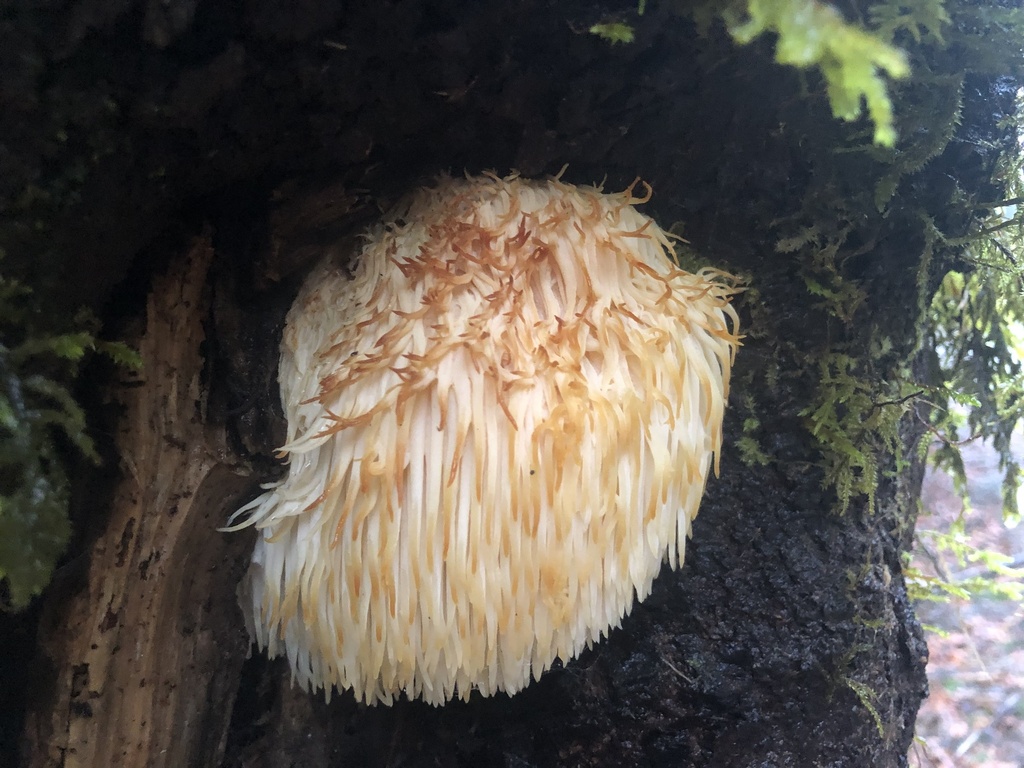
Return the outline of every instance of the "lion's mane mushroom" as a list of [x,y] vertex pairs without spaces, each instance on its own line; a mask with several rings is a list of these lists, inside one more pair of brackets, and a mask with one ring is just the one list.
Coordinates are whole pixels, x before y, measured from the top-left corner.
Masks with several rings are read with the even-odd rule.
[[718,271],[683,272],[672,262],[670,241],[654,222],[634,209],[633,193],[604,194],[597,188],[490,176],[441,182],[411,195],[367,239],[351,273],[330,259],[310,275],[287,318],[278,377],[288,424],[288,475],[232,517],[233,529],[254,524],[261,533],[240,595],[251,634],[270,655],[287,654],[295,679],[308,688],[351,688],[359,700],[389,703],[400,691],[436,705],[478,689],[483,695],[521,690],[559,658],[566,662],[609,631],[649,592],[665,558],[674,569],[680,562],[720,437],[731,364],[738,342],[730,279]]

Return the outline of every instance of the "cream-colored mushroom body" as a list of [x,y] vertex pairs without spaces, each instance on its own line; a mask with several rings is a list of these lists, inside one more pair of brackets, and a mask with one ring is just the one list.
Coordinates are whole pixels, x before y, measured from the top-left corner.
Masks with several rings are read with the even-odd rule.
[[368,236],[350,274],[330,259],[310,275],[286,320],[279,375],[287,425],[287,476],[233,516],[234,529],[253,524],[261,531],[240,595],[251,634],[271,656],[287,654],[295,679],[310,689],[352,689],[359,700],[389,703],[401,692],[437,705],[457,696],[519,691],[559,659],[567,661],[607,633],[649,592],[663,561],[679,565],[721,432],[737,326],[728,277],[710,269],[690,275],[673,264],[669,240],[654,222],[633,208],[634,197],[560,183],[485,177],[444,181],[413,194]]

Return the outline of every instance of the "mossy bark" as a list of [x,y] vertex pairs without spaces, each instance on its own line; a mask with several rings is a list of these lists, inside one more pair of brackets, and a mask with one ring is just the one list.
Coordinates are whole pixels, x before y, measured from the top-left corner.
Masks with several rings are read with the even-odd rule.
[[[776,253],[779,221],[802,219],[832,233],[838,204],[871,209],[881,169],[864,155],[836,155],[850,130],[833,122],[823,96],[801,96],[799,78],[772,66],[763,49],[738,50],[716,33],[701,38],[685,19],[651,11],[637,21],[637,43],[613,46],[585,32],[603,13],[575,2],[391,2],[376,4],[123,1],[12,9],[0,29],[0,50],[9,51],[1,96],[0,239],[9,267],[33,282],[56,307],[90,306],[120,328],[143,324],[144,384],[132,391],[98,380],[93,390],[126,399],[107,464],[121,469],[107,510],[78,504],[80,539],[58,589],[45,597],[27,690],[17,703],[27,711],[19,753],[25,765],[112,765],[833,766],[903,766],[924,684],[926,648],[906,595],[899,560],[913,526],[921,465],[883,455],[875,511],[860,497],[840,516],[834,492],[823,487],[819,451],[801,414],[817,395],[810,361],[836,345],[882,372],[915,349],[920,292],[953,254],[939,253],[922,272],[921,210],[954,229],[970,218],[948,213],[950,173],[960,189],[983,189],[993,168],[981,141],[962,145],[901,184],[886,216],[849,213],[855,230],[838,270],[867,296],[851,323],[836,318],[808,288],[806,253]],[[623,189],[639,174],[656,190],[648,210],[666,226],[677,221],[703,262],[746,273],[754,289],[741,305],[748,338],[738,358],[720,477],[710,482],[683,569],[661,575],[652,594],[607,640],[517,695],[430,708],[415,702],[367,709],[341,693],[329,705],[289,686],[286,664],[246,657],[246,638],[232,593],[251,540],[214,531],[256,480],[272,478],[280,424],[274,379],[281,322],[303,269],[326,245],[347,242],[392,199],[440,171],[556,173],[568,162],[565,180]],[[997,103],[965,106],[962,129],[996,141]],[[735,447],[752,407],[767,466],[746,466]],[[908,420],[900,439],[909,448],[920,435]],[[878,362],[878,328],[891,342]]]

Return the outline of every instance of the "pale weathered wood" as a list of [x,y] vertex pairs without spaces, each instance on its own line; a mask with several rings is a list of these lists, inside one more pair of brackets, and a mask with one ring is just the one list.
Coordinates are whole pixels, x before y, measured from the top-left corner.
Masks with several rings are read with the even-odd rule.
[[204,391],[201,385],[207,276],[214,252],[207,240],[199,240],[154,283],[148,301],[145,333],[138,344],[144,363],[137,381],[115,393],[124,410],[116,441],[123,476],[114,494],[106,528],[89,553],[87,585],[63,604],[51,605],[40,634],[53,671],[52,688],[34,691],[27,733],[28,766],[183,766],[216,763],[229,724],[232,696],[248,642],[232,595],[251,544],[251,537],[227,537],[215,530],[251,484],[227,447],[223,430],[204,423]]

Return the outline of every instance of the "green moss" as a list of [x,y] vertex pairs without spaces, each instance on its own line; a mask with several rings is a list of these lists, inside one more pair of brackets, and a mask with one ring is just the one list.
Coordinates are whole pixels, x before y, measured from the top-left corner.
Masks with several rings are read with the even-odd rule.
[[736,444],[741,460],[749,467],[768,465],[771,461],[770,455],[764,451],[758,438],[761,431],[761,420],[754,415],[756,407],[753,397],[748,394],[743,400],[743,408],[746,413],[751,414],[744,419],[742,427],[742,433]]
[[914,398],[922,392],[914,383],[907,381],[885,382],[874,376],[861,374],[866,364],[846,354],[832,352],[819,361],[819,383],[813,402],[801,411],[809,430],[821,448],[824,485],[834,489],[838,498],[838,510],[845,513],[854,497],[866,497],[868,508],[873,510],[878,483],[881,457],[886,455],[901,458],[899,424]]
[[853,692],[873,722],[880,738],[886,739],[885,725],[876,705],[879,698],[878,692],[869,686],[855,679],[850,671],[854,664],[854,660],[862,653],[872,650],[871,646],[865,643],[857,643],[847,650],[837,661],[833,670],[828,673],[830,684],[830,698],[839,689],[846,688]]
[[928,76],[919,74],[900,96],[903,109],[902,130],[916,138],[914,142],[904,142],[899,149],[875,150],[888,166],[888,170],[875,185],[875,203],[879,211],[883,211],[892,199],[900,182],[905,176],[918,172],[945,150],[960,124],[963,101],[964,73],[959,72],[948,75]]
[[122,344],[97,341],[88,318],[81,316],[73,320],[78,329],[67,333],[53,333],[34,328],[29,321],[35,315],[31,292],[18,282],[0,277],[0,470],[0,579],[6,590],[6,600],[0,603],[16,610],[25,607],[46,585],[71,533],[67,512],[69,491],[64,465],[68,455],[67,447],[94,464],[100,460],[86,428],[86,414],[69,390],[87,353],[98,350],[121,364],[138,367],[139,356]]
[[910,70],[904,53],[865,29],[849,23],[830,5],[812,0],[747,0],[744,14],[736,14],[736,3],[727,4],[722,14],[734,39],[743,45],[768,32],[776,34],[775,56],[777,63],[805,68],[817,67],[823,76],[833,113],[838,118],[849,121],[858,119],[862,113],[862,100],[875,127],[874,142],[884,146],[892,146],[896,139],[892,105],[882,73],[897,78],[905,77]]
[[592,34],[597,36],[612,44],[619,44],[632,43],[635,39],[635,32],[632,26],[623,22],[613,21],[608,21],[592,25],[588,30]]
[[931,42],[944,46],[943,30],[950,24],[951,19],[946,9],[944,0],[889,0],[871,6],[869,10],[870,22],[879,37],[889,40],[896,40],[901,34],[908,34],[916,44]]
[[874,125],[874,142],[882,146],[893,146],[897,138],[892,104],[885,78],[906,78],[910,70],[906,54],[890,42],[891,36],[848,21],[830,4],[816,0],[703,0],[696,3],[679,3],[706,29],[714,18],[722,19],[734,40],[743,46],[767,34],[775,39],[775,58],[777,63],[820,72],[834,117],[849,121],[857,120],[866,112]]
[[780,239],[775,246],[779,253],[800,253],[800,275],[808,292],[819,299],[814,306],[847,324],[852,323],[855,315],[868,296],[857,282],[847,279],[842,272],[840,260],[850,255],[841,252],[854,227],[841,215],[830,220],[842,222],[837,228],[824,233],[817,224],[801,227],[796,235]]
[[[721,18],[735,42],[744,45],[767,34],[775,37],[775,58],[778,63],[805,69],[814,69],[821,73],[834,117],[848,121],[858,120],[866,112],[874,125],[874,143],[891,148],[896,140],[893,106],[884,76],[903,78],[910,72],[906,54],[889,41],[905,30],[919,43],[923,38],[942,40],[941,28],[948,20],[941,0],[915,0],[912,6],[891,0],[872,7],[871,20],[878,29],[870,30],[845,20],[830,4],[816,0],[704,0],[696,3],[678,2],[679,10],[694,16],[706,29],[712,18]],[[604,21],[590,27],[589,31],[613,44],[634,42],[635,34],[632,25],[619,21]],[[646,0],[640,0],[637,11],[642,16],[646,8]]]
[[[903,463],[901,429],[908,419],[925,420],[940,444],[936,459],[962,479],[957,443],[963,436],[992,438],[1003,462],[1005,514],[1014,519],[1021,472],[1010,450],[1010,433],[1024,415],[1024,376],[1013,351],[1024,352],[1024,292],[1024,208],[1021,149],[1015,141],[1005,142],[1005,156],[988,178],[995,188],[1006,188],[1004,199],[979,203],[953,183],[945,200],[932,200],[930,190],[908,188],[951,146],[963,120],[965,84],[973,73],[1004,73],[1024,77],[1024,61],[1012,34],[1024,35],[1024,10],[1004,8],[995,3],[930,0],[888,0],[871,4],[860,17],[876,41],[903,46],[912,71],[892,90],[897,112],[888,114],[903,136],[897,147],[872,146],[852,131],[831,146],[809,127],[798,143],[816,174],[798,211],[772,222],[778,255],[788,259],[819,316],[807,320],[823,328],[822,344],[814,348],[795,348],[775,324],[775,309],[762,310],[757,322],[784,371],[804,370],[814,392],[800,413],[818,446],[824,485],[835,492],[840,512],[860,498],[871,508],[884,470]],[[721,17],[732,35],[742,43],[767,32],[776,35],[776,58],[806,67],[828,54],[829,46],[857,48],[833,24],[849,25],[832,10],[810,0],[733,0],[687,4],[688,12],[706,25]],[[914,348],[894,349],[887,333],[873,326],[873,304],[881,286],[865,281],[850,264],[867,263],[879,252],[889,252],[895,232],[905,250],[900,255],[915,290],[897,287],[891,301],[913,300],[920,314],[919,350],[931,351],[929,371],[909,367]],[[763,415],[749,408],[739,446],[745,462],[758,465],[768,458],[755,438]],[[946,222],[976,222],[969,234],[950,237],[935,221],[938,214]],[[935,271],[955,257],[965,259],[965,268],[937,285]],[[1021,134],[1019,114],[1003,123],[1009,136]],[[815,40],[821,29],[833,29],[828,44]],[[992,38],[1008,43],[996,56]],[[883,97],[880,80],[873,85],[876,100]],[[884,120],[875,117],[875,141]],[[873,76],[886,70],[875,62]],[[791,119],[787,131],[801,130]]]
[[846,675],[843,679],[843,683],[855,694],[862,705],[867,711],[874,723],[879,736],[884,738],[885,732],[882,719],[875,704],[878,698],[878,693],[868,686]]

